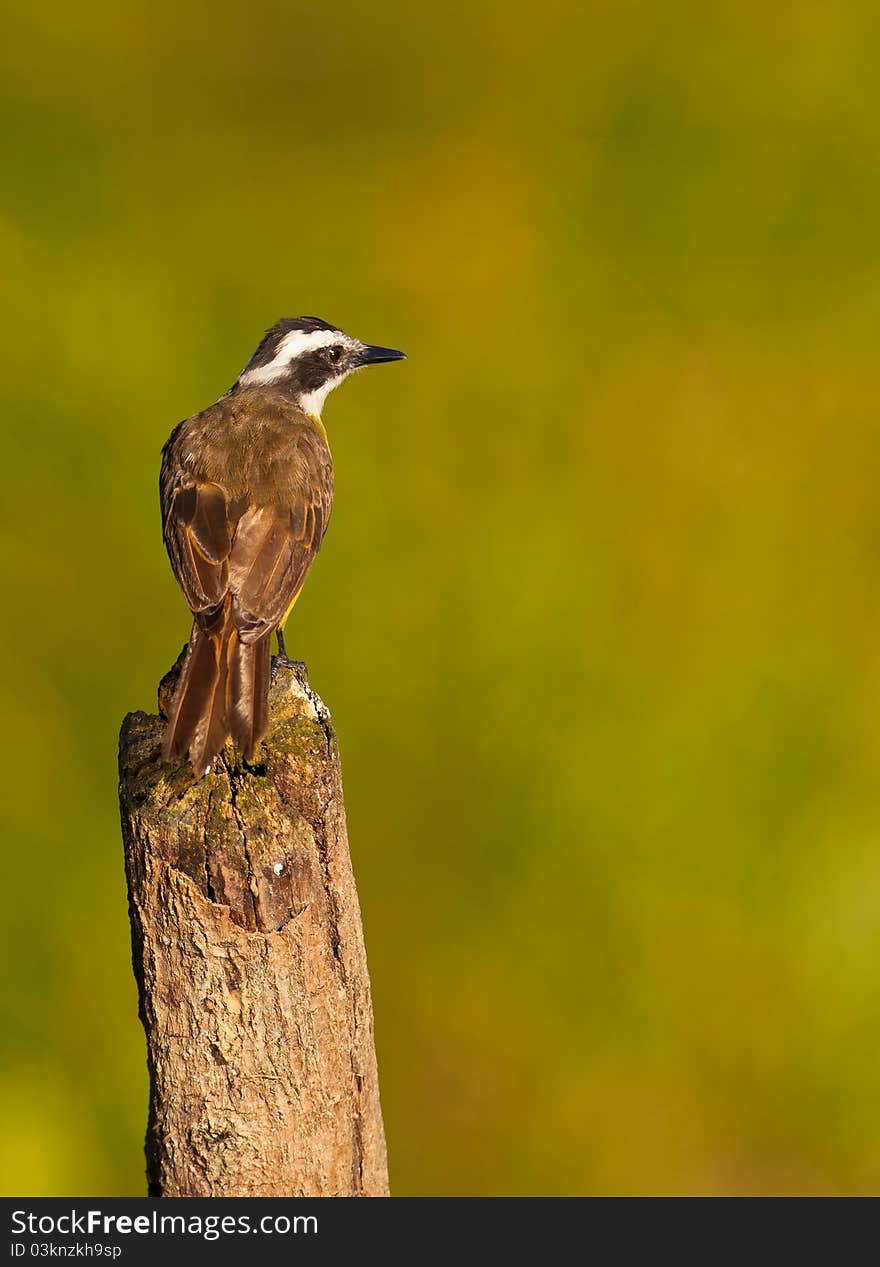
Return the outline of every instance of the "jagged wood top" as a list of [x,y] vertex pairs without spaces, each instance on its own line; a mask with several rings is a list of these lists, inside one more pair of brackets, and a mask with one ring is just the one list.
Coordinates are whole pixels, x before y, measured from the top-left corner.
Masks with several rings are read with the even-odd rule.
[[303,861],[315,852],[303,847],[313,834],[321,851],[323,816],[334,791],[327,773],[338,767],[338,748],[327,709],[311,689],[305,666],[281,669],[270,689],[270,731],[261,747],[261,762],[246,764],[230,742],[205,776],[196,779],[188,762],[170,765],[162,761],[161,748],[165,721],[182,661],[182,655],[159,686],[159,716],[136,711],[125,716],[120,735],[120,791],[123,813],[149,822],[152,851],[190,877],[205,897],[229,907],[233,922],[251,930],[267,932],[279,929],[324,887]]

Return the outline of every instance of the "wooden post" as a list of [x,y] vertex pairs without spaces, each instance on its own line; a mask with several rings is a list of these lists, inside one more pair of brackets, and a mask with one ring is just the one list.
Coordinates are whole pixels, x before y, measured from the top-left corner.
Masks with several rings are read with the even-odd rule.
[[[282,669],[270,692],[271,726],[260,766],[245,766],[229,745],[205,778],[195,781],[189,766],[169,767],[161,761],[162,718],[141,713],[127,715],[120,736],[120,803],[132,932],[133,962],[147,1042],[150,1100],[146,1147],[150,1196],[388,1195],[388,1177],[373,1039],[372,1006],[359,907],[349,856],[337,741],[324,705],[310,689],[305,668]],[[181,661],[159,685],[160,712],[166,712]]]

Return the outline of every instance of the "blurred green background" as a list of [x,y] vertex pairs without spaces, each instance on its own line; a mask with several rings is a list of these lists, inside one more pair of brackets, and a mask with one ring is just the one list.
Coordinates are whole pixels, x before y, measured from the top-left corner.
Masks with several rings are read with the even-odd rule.
[[352,850],[364,912],[393,1185],[396,1193],[860,1193],[880,1190],[880,546],[877,327],[880,314],[880,173],[877,5],[548,0],[541,4],[203,4],[34,2],[7,10],[2,74],[4,507],[2,988],[0,1190],[28,1194],[141,1193],[147,1076],[133,980],[116,802],[116,733],[125,710],[154,707],[155,686],[186,638],[188,616],[162,549],[156,487],[160,446],[173,425],[229,386],[267,326],[281,316],[315,312],[366,339],[406,348],[410,361],[346,384],[325,409],[338,476],[331,532],[288,630],[341,734]]

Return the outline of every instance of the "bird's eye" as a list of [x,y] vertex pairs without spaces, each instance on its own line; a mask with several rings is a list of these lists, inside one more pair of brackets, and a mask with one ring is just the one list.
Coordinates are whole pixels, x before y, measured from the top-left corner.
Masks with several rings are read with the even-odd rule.
[[328,356],[331,361],[335,363],[340,360],[342,353],[342,348],[338,346],[333,346],[328,349]]

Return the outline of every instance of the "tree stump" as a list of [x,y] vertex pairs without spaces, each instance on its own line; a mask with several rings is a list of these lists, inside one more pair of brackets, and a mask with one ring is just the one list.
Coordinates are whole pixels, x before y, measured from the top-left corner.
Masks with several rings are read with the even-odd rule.
[[161,718],[140,712],[127,715],[120,736],[120,804],[132,931],[133,961],[147,1043],[150,1095],[146,1150],[150,1196],[388,1195],[388,1176],[373,1038],[372,1005],[358,900],[350,863],[337,741],[326,709],[310,688],[304,666],[281,669],[270,693],[270,732],[262,747],[263,765],[246,765],[229,744],[204,778],[196,780],[189,765],[168,766],[160,759],[164,720],[181,664],[180,659],[158,688]]

